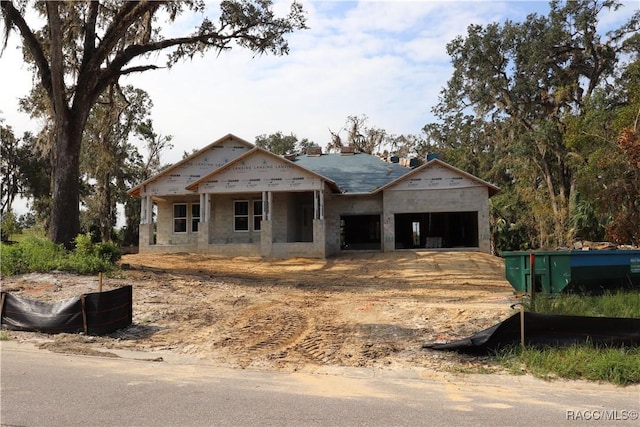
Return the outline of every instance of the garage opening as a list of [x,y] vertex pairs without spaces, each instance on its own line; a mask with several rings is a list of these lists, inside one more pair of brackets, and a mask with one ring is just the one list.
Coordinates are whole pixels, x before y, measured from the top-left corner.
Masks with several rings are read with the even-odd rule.
[[341,250],[381,250],[381,219],[380,215],[346,215],[340,217],[340,228]]
[[395,249],[429,248],[479,247],[478,230],[478,212],[445,212],[443,213],[417,213],[395,214]]

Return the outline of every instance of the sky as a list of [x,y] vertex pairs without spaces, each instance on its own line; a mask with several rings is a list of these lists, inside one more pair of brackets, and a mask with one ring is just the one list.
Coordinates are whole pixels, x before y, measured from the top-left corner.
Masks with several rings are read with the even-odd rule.
[[[252,143],[258,135],[275,133],[294,134],[325,147],[330,140],[330,131],[340,131],[349,116],[368,116],[367,126],[383,129],[390,135],[419,134],[424,125],[435,120],[431,112],[453,71],[445,46],[457,36],[464,36],[470,24],[502,23],[508,19],[521,23],[529,13],[548,14],[548,1],[432,1],[428,0],[392,1],[343,1],[301,0],[307,13],[307,29],[298,31],[288,36],[290,50],[288,56],[256,55],[239,47],[218,56],[214,52],[165,68],[123,78],[120,83],[134,85],[148,92],[154,104],[151,116],[157,133],[172,136],[173,149],[162,153],[162,164],[178,162],[184,154],[203,147],[230,132]],[[18,99],[27,95],[33,78],[21,59],[18,33],[11,33],[8,45],[0,59],[0,117],[12,127],[17,138],[25,131],[37,132],[40,125],[18,110]],[[602,16],[601,25],[612,28],[621,24],[640,6],[640,0],[626,1],[623,9]],[[167,34],[182,35],[191,31],[198,22],[191,15],[181,17]],[[285,14],[292,0],[275,0],[275,10]],[[159,65],[165,65],[165,54],[158,54],[146,61]],[[208,7],[212,12],[218,9],[218,2],[209,2]]]

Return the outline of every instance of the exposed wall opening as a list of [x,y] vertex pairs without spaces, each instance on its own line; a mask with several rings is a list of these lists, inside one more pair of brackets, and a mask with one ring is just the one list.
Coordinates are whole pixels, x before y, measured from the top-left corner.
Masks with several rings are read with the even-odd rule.
[[395,214],[395,249],[475,247],[479,247],[478,228],[478,212],[456,212],[428,213],[417,213]]
[[342,250],[381,250],[381,215],[345,215],[340,217],[340,238]]
[[287,242],[313,242],[313,192],[301,192],[299,193],[293,193],[288,196],[287,231]]

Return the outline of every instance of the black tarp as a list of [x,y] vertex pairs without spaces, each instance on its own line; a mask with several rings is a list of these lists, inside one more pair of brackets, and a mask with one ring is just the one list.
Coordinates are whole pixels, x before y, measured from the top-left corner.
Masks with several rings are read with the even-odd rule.
[[[578,343],[590,343],[594,345],[613,346],[635,346],[640,345],[640,318],[619,318],[558,315],[533,313],[525,312],[524,328],[525,346],[565,346]],[[518,313],[500,323],[481,331],[470,337],[457,341],[446,343],[425,344],[422,348],[429,348],[437,350],[449,350],[470,353],[484,353],[521,342],[521,314]]]
[[126,286],[114,290],[98,293],[90,293],[62,301],[54,302],[45,302],[24,298],[8,293],[2,293],[1,324],[8,329],[24,331],[35,331],[47,333],[73,333],[84,332],[91,335],[103,335],[128,326],[132,324],[132,286]]
[[106,292],[85,294],[85,310],[88,329],[87,333],[91,335],[103,335],[127,327],[132,324],[132,286],[126,286]]
[[81,298],[77,297],[57,302],[45,302],[23,298],[9,293],[4,293],[2,297],[4,302],[2,313],[1,324],[11,330],[32,331],[37,331],[49,333],[59,333],[63,332],[76,333],[84,330]]

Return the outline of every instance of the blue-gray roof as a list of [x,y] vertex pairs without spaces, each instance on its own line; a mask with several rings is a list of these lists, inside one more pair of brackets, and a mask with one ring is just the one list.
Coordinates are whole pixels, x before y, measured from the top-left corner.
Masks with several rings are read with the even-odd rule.
[[293,161],[298,165],[325,177],[335,182],[343,193],[369,193],[410,172],[411,169],[395,163],[388,163],[376,156],[362,153],[356,153],[351,155],[333,154],[323,154],[319,156],[299,155]]

